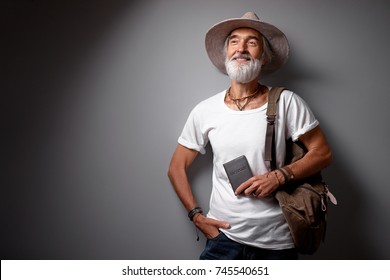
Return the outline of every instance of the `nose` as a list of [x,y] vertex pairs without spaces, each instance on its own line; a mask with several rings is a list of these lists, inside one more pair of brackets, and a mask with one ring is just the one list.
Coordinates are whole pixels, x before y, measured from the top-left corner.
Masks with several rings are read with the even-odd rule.
[[247,50],[247,44],[243,41],[241,41],[237,46],[237,52],[241,53],[245,53]]

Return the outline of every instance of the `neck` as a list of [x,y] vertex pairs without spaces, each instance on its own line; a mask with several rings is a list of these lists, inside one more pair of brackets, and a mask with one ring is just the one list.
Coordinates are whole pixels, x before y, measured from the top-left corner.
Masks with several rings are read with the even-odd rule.
[[233,97],[236,98],[241,98],[249,95],[254,93],[258,87],[258,81],[256,80],[252,81],[248,83],[237,83],[236,81],[232,80],[231,84],[231,88],[230,92]]

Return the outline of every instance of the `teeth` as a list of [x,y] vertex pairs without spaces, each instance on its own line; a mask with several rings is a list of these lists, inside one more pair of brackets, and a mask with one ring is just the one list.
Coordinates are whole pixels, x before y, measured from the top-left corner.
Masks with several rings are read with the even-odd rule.
[[241,59],[250,60],[250,58],[246,57],[238,57],[234,58],[234,59],[238,60],[236,59]]

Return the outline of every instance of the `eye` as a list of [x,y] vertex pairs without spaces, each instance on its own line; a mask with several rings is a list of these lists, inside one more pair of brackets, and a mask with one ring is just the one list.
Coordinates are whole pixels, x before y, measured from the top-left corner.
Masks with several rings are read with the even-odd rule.
[[239,41],[238,39],[231,39],[230,41],[230,45],[237,45]]
[[251,47],[257,46],[257,41],[253,39],[254,40],[249,40],[247,44],[249,45],[247,46],[253,46]]

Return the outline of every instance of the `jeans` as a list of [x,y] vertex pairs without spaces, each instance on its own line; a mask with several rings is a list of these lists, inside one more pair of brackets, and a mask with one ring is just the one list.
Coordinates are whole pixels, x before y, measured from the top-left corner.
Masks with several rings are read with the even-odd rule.
[[272,250],[259,248],[238,243],[226,237],[226,235],[221,232],[218,236],[212,239],[208,239],[204,250],[200,256],[200,260],[297,260],[298,256],[297,252],[295,248],[290,249],[278,250]]

